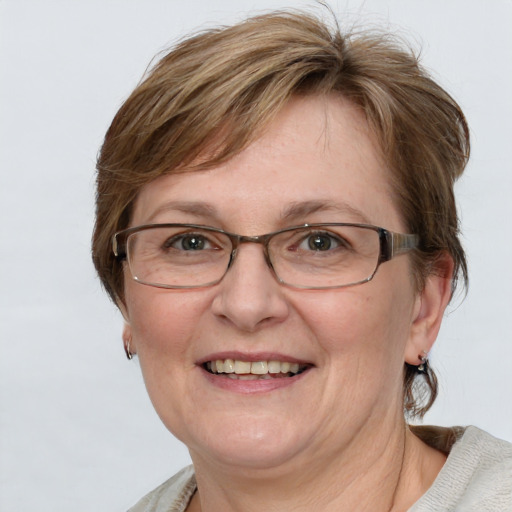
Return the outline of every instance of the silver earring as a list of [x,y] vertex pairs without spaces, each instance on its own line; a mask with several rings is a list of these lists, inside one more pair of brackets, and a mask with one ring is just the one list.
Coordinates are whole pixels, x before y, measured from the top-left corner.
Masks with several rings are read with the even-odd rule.
[[428,359],[428,355],[426,351],[422,351],[422,354],[418,356],[419,359],[421,363],[417,367],[417,371],[420,373],[427,373]]
[[124,348],[127,359],[130,360],[133,358],[133,355],[131,351],[130,350],[130,339],[128,339],[124,341]]

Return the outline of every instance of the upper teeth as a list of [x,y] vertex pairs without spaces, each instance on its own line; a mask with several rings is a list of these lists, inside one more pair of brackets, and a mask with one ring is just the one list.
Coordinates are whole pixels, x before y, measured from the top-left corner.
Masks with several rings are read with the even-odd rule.
[[282,362],[274,360],[253,362],[238,360],[226,359],[211,361],[206,363],[207,369],[217,373],[225,373],[246,374],[263,375],[268,373],[272,374],[285,373],[292,373],[294,374],[299,372],[300,366],[298,363]]

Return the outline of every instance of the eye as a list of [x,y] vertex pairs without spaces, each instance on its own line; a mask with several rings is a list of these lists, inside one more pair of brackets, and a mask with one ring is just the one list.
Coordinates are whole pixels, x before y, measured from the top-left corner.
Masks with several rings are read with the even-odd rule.
[[318,232],[316,233],[312,233],[305,237],[299,245],[298,243],[298,249],[319,252],[323,252],[343,247],[347,245],[343,240],[333,234],[325,232]]
[[165,244],[165,248],[172,248],[181,251],[195,251],[210,250],[215,248],[215,247],[206,236],[200,234],[194,233],[189,233],[185,234],[177,235],[167,240]]

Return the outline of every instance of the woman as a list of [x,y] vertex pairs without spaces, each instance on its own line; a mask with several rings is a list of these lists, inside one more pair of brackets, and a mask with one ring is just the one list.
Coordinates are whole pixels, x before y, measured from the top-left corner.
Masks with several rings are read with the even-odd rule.
[[468,128],[460,108],[419,66],[416,58],[386,35],[342,35],[311,16],[298,13],[272,13],[185,40],[160,61],[122,106],[108,132],[98,160],[97,218],[93,243],[94,262],[107,291],[125,316],[123,337],[128,358],[138,356],[150,398],[165,426],[188,446],[193,464],[141,500],[132,511],[308,510],[339,511],[510,510],[512,447],[477,429],[408,427],[405,416],[422,416],[436,398],[436,380],[427,360],[458,279],[467,280],[465,256],[459,241],[453,184],[464,168],[469,152]]

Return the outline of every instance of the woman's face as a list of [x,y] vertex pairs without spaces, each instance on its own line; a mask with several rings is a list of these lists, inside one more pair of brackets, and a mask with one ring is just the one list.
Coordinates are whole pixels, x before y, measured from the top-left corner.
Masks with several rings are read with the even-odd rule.
[[[234,264],[220,283],[203,289],[165,290],[136,283],[126,271],[126,333],[138,355],[150,398],[166,427],[188,446],[194,461],[203,460],[232,467],[267,468],[336,456],[387,422],[395,422],[402,417],[402,377],[404,360],[418,308],[407,256],[399,256],[381,266],[371,282],[347,288],[314,291],[294,289],[279,284],[265,263],[261,245],[248,243],[241,246]],[[280,113],[264,136],[230,161],[212,170],[164,176],[147,185],[137,198],[131,226],[152,223],[190,223],[207,225],[244,235],[260,235],[289,226],[307,223],[338,222],[370,223],[400,232],[407,231],[393,203],[385,167],[373,142],[363,115],[350,103],[339,98],[297,98]],[[256,380],[233,379],[211,374],[205,368],[205,362],[229,359],[242,364],[261,360],[306,364],[308,369],[297,376]]]

